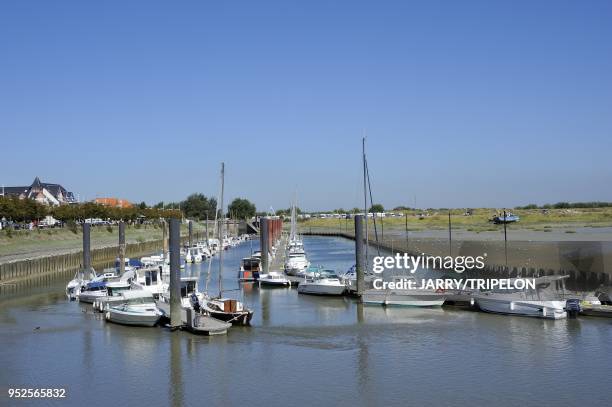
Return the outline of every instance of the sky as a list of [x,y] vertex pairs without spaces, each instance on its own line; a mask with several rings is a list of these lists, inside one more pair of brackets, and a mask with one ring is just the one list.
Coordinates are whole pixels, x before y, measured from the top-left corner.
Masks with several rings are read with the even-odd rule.
[[115,1],[93,2],[59,1],[3,1],[0,6],[0,185],[29,185],[37,175],[45,182],[59,183],[85,200],[108,195],[138,202],[179,201],[194,192],[218,195],[220,162],[226,162],[225,203],[236,197],[247,197],[261,210],[286,208],[296,194],[300,207],[309,211],[362,206],[361,137],[365,137],[374,200],[389,208],[401,205],[422,207],[508,207],[564,201],[612,201],[612,2],[608,1],[277,1]]

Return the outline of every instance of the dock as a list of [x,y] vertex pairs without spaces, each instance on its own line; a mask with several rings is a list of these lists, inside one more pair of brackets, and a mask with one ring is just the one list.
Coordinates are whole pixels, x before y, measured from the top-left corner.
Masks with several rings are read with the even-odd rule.
[[580,315],[588,316],[612,318],[612,305],[581,305],[580,310]]
[[276,246],[276,253],[269,267],[269,271],[274,272],[279,272],[285,275],[283,276],[290,281],[291,287],[296,287],[303,279],[295,276],[291,276],[284,274],[284,268],[286,257],[286,250],[288,235],[282,233],[279,242]]

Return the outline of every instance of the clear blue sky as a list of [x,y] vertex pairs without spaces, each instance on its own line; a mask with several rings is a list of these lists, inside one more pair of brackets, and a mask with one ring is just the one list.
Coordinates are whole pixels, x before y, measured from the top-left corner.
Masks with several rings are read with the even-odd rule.
[[37,174],[43,181],[60,183],[84,198],[114,196],[151,203],[181,199],[193,191],[217,194],[219,162],[227,162],[226,197],[244,196],[253,200],[260,209],[287,207],[296,189],[302,207],[309,210],[361,206],[360,139],[365,128],[375,200],[388,207],[413,204],[415,195],[418,207],[500,207],[545,202],[612,199],[612,2],[608,1],[388,1],[180,1],[4,1],[0,6],[0,184],[28,185]]

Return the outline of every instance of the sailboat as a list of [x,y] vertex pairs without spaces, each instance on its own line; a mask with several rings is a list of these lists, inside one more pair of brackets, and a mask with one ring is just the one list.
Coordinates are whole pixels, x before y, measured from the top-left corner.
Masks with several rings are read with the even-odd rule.
[[[441,306],[446,298],[433,290],[379,289],[371,287],[363,292],[361,299],[363,304],[392,305],[399,305],[417,307],[428,307]],[[362,140],[363,185],[364,189],[365,240],[366,240],[365,250],[366,260],[366,268],[368,263],[368,244],[369,240],[368,235],[368,197],[370,201],[370,205],[373,205],[372,193],[368,166],[365,149],[365,136]],[[376,216],[373,216],[375,238],[378,244],[378,234],[376,220]],[[403,276],[395,276],[391,279],[396,280],[404,278]],[[380,256],[380,247],[377,243],[378,256]],[[349,287],[352,285],[349,278]]]
[[[202,312],[206,313],[214,318],[231,323],[235,325],[249,325],[253,315],[253,311],[245,306],[241,301],[223,297],[223,287],[222,283],[223,267],[223,259],[224,255],[223,250],[219,250],[219,274],[218,279],[219,293],[217,297],[210,297],[207,292],[202,295],[202,304],[200,305]],[[218,231],[219,241],[223,242],[224,230],[223,202],[224,188],[224,162],[221,165],[221,182],[219,226]]]
[[[70,301],[76,300],[79,296],[82,290],[84,290],[88,283],[98,277],[93,267],[88,270],[80,269],[76,272],[74,278],[68,282],[65,291],[67,296]],[[90,273],[90,278],[86,280],[85,275],[86,271]]]

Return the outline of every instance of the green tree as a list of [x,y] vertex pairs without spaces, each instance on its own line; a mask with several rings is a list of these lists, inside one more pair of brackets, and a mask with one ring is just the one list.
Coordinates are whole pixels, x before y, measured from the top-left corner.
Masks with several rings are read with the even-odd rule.
[[208,216],[209,219],[214,219],[217,202],[215,198],[207,197],[200,193],[195,193],[188,196],[187,199],[180,203],[180,208],[184,213],[186,217],[191,218],[204,219]]
[[384,212],[384,208],[382,204],[374,204],[369,208],[369,212],[372,213],[379,213]]
[[237,198],[232,201],[228,207],[228,211],[233,216],[239,219],[248,219],[256,215],[256,206],[247,199]]

